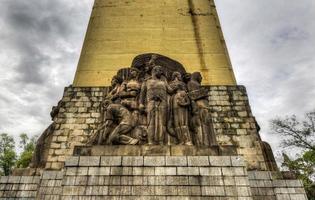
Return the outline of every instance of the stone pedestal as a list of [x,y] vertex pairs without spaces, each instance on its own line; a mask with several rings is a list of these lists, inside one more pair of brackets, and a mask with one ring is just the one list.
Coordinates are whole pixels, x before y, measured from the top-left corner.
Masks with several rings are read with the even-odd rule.
[[273,173],[265,171],[247,171],[243,157],[237,156],[167,156],[72,156],[67,159],[65,163],[65,167],[60,171],[43,171],[42,176],[19,176],[1,177],[0,182],[0,199],[35,199],[72,200],[81,199],[85,200],[104,199],[108,200],[159,199],[163,200],[184,199],[201,200],[199,199],[222,200],[307,200],[303,187],[301,182],[296,180],[282,180],[273,175]]
[[[214,197],[244,197],[249,198],[251,195],[247,172],[243,160],[239,157],[234,157],[224,156],[220,157],[212,156],[122,156],[90,156],[86,157],[82,156],[80,157],[72,157],[66,164],[62,199],[70,199],[74,197],[89,197],[92,195],[109,199],[200,199],[200,197]],[[233,185],[228,183],[233,180]]]
[[237,154],[236,146],[224,146],[204,147],[177,145],[172,146],[148,145],[114,145],[110,146],[76,146],[74,149],[74,155],[79,156],[216,156],[220,155],[225,156],[236,156]]

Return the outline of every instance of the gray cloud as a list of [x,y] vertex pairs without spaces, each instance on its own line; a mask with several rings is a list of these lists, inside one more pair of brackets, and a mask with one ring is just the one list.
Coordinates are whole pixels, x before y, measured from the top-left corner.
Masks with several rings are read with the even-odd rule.
[[63,44],[72,41],[72,36],[79,33],[75,33],[77,24],[73,22],[80,19],[71,19],[75,17],[68,14],[72,12],[77,12],[80,10],[68,10],[71,9],[81,9],[84,7],[70,7],[65,1],[40,1],[40,2],[32,0],[27,1],[17,0],[13,1],[11,0],[6,2],[2,19],[5,19],[8,30],[12,30],[7,33],[8,38],[7,42],[15,49],[20,61],[16,67],[16,71],[18,74],[19,81],[29,84],[41,84],[48,81],[44,78],[47,74],[47,68],[58,50],[60,54],[63,53],[62,57],[69,56],[67,52],[58,46],[58,43]]
[[0,46],[1,44],[0,56],[0,132],[6,132],[15,135],[25,132],[33,134],[40,134],[50,122],[50,118],[49,113],[52,106],[56,104],[61,97],[63,92],[63,88],[72,82],[79,54],[92,6],[93,1],[87,0],[81,0],[79,4],[76,0],[43,0],[39,1],[35,0],[2,0],[0,10]]
[[311,45],[315,43],[315,24],[312,22],[315,17],[315,1],[305,1],[283,0],[275,1],[269,0],[263,1],[241,0],[243,1],[227,0],[222,1],[216,1],[227,43],[238,82],[246,86],[248,90],[253,111],[262,128],[261,134],[264,139],[271,143],[274,149],[279,145],[279,137],[270,134],[269,121],[275,117],[296,114],[302,118],[305,112],[315,109],[315,56],[315,48]]
[[[224,33],[238,83],[246,86],[250,97],[250,101],[255,116],[262,127],[262,137],[276,147],[279,139],[269,133],[269,120],[277,116],[289,115],[295,113],[300,115],[309,110],[315,108],[315,56],[315,48],[311,45],[315,43],[315,1],[307,0],[302,2],[291,0],[266,0],[262,1],[242,0],[216,0],[216,2]],[[51,106],[55,105],[62,96],[63,88],[72,82],[92,6],[92,0],[31,0],[2,0],[0,8],[0,119],[0,132],[6,132],[16,135],[22,132],[37,134],[41,133],[50,122],[49,114]]]

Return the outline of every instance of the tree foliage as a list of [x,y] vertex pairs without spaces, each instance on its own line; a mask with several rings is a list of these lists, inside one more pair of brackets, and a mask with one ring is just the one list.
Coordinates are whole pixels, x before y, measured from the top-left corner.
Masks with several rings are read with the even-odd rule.
[[7,175],[6,176],[10,174],[13,167],[14,167],[17,155],[16,156],[15,149],[15,143],[14,138],[5,133],[1,133],[3,134],[0,134],[0,174],[5,175]]
[[302,150],[302,154],[298,155],[295,159],[290,158],[287,154],[283,153],[284,160],[282,166],[287,168],[291,171],[295,173],[299,179],[303,181],[305,189],[307,193],[310,200],[315,200],[315,137],[315,111],[311,111],[313,112],[306,113],[304,121],[299,121],[295,115],[282,119],[279,118],[271,121],[273,131],[277,134],[283,136],[282,142],[282,146],[286,148],[289,147],[298,148]]
[[315,151],[315,111],[311,111],[313,112],[310,112],[305,115],[305,119],[303,121],[299,121],[295,115],[293,115],[284,119],[280,119],[280,118],[272,120],[271,122],[272,128],[275,132],[283,136],[282,145],[285,147],[296,147],[301,148],[305,150],[310,150]]
[[30,139],[27,134],[24,133],[20,135],[20,148],[24,149],[23,150],[16,163],[16,167],[21,168],[27,168],[29,165],[32,159],[33,154],[35,149],[36,139],[36,137],[33,137]]
[[309,199],[310,200],[315,200],[315,182],[314,184],[315,176],[315,151],[310,150],[303,153],[303,155],[295,159],[290,159],[289,155],[283,154],[284,160],[282,164],[283,167],[287,167],[290,171],[294,172],[299,179],[302,180],[305,189],[308,195]]
[[20,152],[18,157],[16,150],[16,147],[17,149],[16,143],[13,137],[5,133],[1,133],[3,134],[0,134],[0,175],[4,175],[7,176],[11,174],[12,170],[14,167],[21,168],[27,168],[31,162],[33,153],[35,149],[36,141],[36,137],[29,138],[29,136],[28,135],[24,133],[20,135],[18,142],[19,144],[18,146],[21,150],[21,154]]

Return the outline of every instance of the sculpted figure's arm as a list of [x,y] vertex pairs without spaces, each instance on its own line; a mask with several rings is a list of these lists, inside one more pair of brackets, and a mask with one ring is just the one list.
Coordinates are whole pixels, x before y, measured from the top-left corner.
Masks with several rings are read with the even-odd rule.
[[188,81],[187,87],[189,92],[191,92],[197,90],[198,90],[199,87],[198,84],[197,85],[195,81],[190,81],[189,83]]
[[169,94],[173,94],[177,91],[178,87],[176,85],[172,87],[167,81],[164,81],[166,86],[167,92]]
[[125,82],[124,81],[120,87],[120,90],[118,94],[119,96],[119,97],[123,98],[127,96],[127,83]]
[[185,107],[190,105],[190,103],[191,105],[190,100],[187,94],[185,92],[185,95],[183,94],[180,99],[179,98],[177,103],[181,106]]
[[129,92],[129,95],[133,97],[136,97],[140,94],[141,88],[137,88],[133,89],[133,90]]
[[108,96],[108,97],[111,101],[115,101],[116,100],[120,97],[119,95],[121,91],[121,85],[116,85],[114,89],[112,90]]

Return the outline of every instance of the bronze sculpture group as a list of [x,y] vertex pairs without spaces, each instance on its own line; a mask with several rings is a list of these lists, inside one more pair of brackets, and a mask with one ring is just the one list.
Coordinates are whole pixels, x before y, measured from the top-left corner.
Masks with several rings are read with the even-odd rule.
[[217,143],[209,109],[208,92],[205,88],[201,86],[202,76],[198,71],[191,74],[185,72],[182,67],[176,72],[176,66],[171,66],[166,62],[159,61],[165,66],[157,64],[158,56],[153,54],[149,60],[143,61],[142,65],[134,66],[125,70],[128,75],[124,77],[117,75],[113,77],[112,82],[111,90],[107,95],[103,104],[103,120],[99,128],[90,138],[88,144],[93,145],[155,145],[187,145],[210,146],[216,146]]

